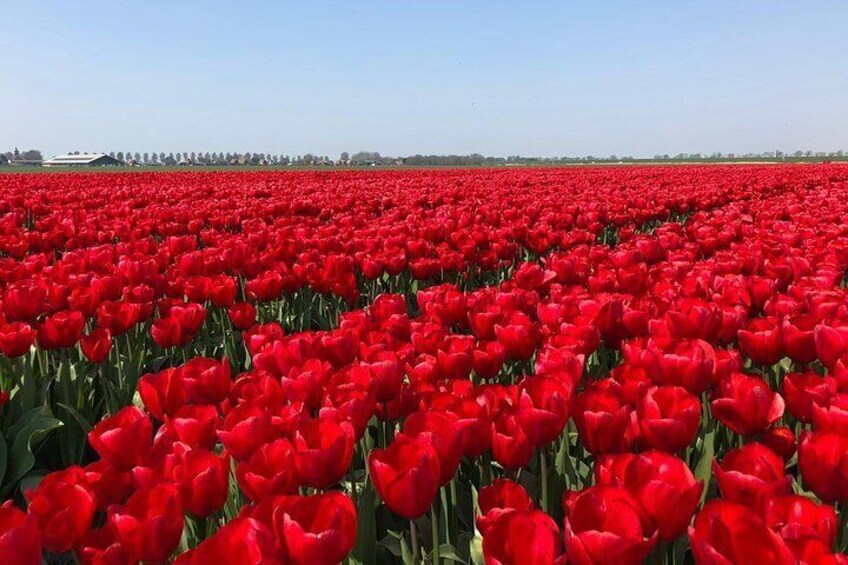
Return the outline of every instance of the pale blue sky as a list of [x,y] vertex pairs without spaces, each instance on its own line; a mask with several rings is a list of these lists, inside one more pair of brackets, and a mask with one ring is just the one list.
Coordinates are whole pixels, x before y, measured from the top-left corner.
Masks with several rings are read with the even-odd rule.
[[415,1],[355,2],[4,2],[0,14],[0,147],[42,148],[47,154],[69,151],[244,151],[337,156],[340,151],[374,150],[387,154],[479,152],[492,155],[646,155],[685,152],[848,149],[848,3],[840,1],[585,2]]

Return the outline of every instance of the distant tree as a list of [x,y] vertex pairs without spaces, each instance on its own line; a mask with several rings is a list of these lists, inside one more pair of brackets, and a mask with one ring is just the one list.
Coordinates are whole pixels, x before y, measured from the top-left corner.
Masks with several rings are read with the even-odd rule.
[[9,161],[9,159],[6,154],[2,153],[0,153],[0,165],[4,165],[8,163]]
[[[110,151],[109,154],[110,157],[115,158],[116,158],[116,155],[114,151]],[[77,154],[79,153],[75,153],[73,154]]]
[[124,159],[124,153],[121,151],[119,151],[115,156],[116,159],[120,161],[123,161]]
[[350,160],[350,156],[348,152],[346,151],[345,151],[341,153],[339,160],[344,163],[344,162],[348,162]]
[[159,156],[156,152],[152,152],[150,160],[151,164],[155,165],[158,164],[159,160]]
[[142,156],[142,161],[144,164],[148,164],[149,162],[149,154],[148,152],[144,152]]
[[169,155],[162,160],[163,164],[167,166],[173,166],[177,164],[177,161],[173,153],[170,153]]
[[190,157],[191,161],[193,162],[196,160],[197,156],[196,152],[191,152]]
[[21,155],[23,159],[31,161],[39,161],[43,160],[43,155],[41,151],[36,149],[31,149],[23,151]]
[[139,163],[141,162],[141,156],[139,152],[135,152],[133,157],[136,162]]

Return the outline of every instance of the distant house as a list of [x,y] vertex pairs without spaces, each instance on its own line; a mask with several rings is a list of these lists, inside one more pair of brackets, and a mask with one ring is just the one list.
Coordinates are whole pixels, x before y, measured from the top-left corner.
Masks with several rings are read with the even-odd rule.
[[[42,165],[42,162],[40,153],[33,151],[25,152],[22,154],[16,147],[10,159],[8,157],[8,165],[15,166],[30,167]],[[33,153],[37,158],[30,157]]]
[[106,166],[117,166],[125,164],[121,161],[104,153],[82,153],[74,154],[60,155],[47,160],[42,163],[43,166],[48,167],[54,166],[71,167],[77,166],[81,167]]

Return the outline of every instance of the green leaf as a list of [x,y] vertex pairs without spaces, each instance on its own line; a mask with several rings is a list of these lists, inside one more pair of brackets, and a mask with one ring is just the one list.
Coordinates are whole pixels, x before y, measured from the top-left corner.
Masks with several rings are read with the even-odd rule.
[[696,479],[704,481],[704,487],[701,499],[701,505],[704,502],[709,486],[712,475],[712,464],[714,457],[714,447],[715,431],[713,430],[704,435],[703,440],[703,447],[700,459],[695,469],[694,474]]
[[439,546],[440,556],[441,560],[448,560],[460,563],[464,563],[464,561],[458,556],[454,547],[450,544],[445,543]]
[[5,440],[1,434],[0,436],[0,485],[2,485],[4,476],[6,472],[8,455],[7,454],[7,449]]
[[377,542],[375,506],[375,491],[370,480],[366,480],[365,484],[359,498],[359,508],[357,509],[358,521],[357,539],[353,554],[362,563],[376,563]]
[[11,458],[9,466],[10,477],[4,492],[8,493],[8,488],[24,477],[34,467],[35,459],[34,450],[40,442],[44,440],[49,433],[59,428],[63,425],[60,420],[42,415],[33,419],[17,433],[11,448]]
[[92,430],[92,426],[77,410],[70,406],[66,405],[62,403],[57,403],[58,406],[70,414],[74,418],[81,428],[86,434]]
[[483,554],[482,543],[482,536],[476,536],[470,541],[470,546],[471,562],[475,565],[484,565],[485,562]]

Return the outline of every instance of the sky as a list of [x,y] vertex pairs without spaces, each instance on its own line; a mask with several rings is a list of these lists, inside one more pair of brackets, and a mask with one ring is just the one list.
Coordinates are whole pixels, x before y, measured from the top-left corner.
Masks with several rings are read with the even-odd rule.
[[814,150],[829,151],[848,148],[848,1],[635,1],[625,2],[468,0],[311,2],[76,2],[58,1],[4,2],[0,26],[0,150],[38,148],[47,156],[70,151],[215,151],[329,155],[366,150],[389,155],[471,153],[500,156],[627,155]]

